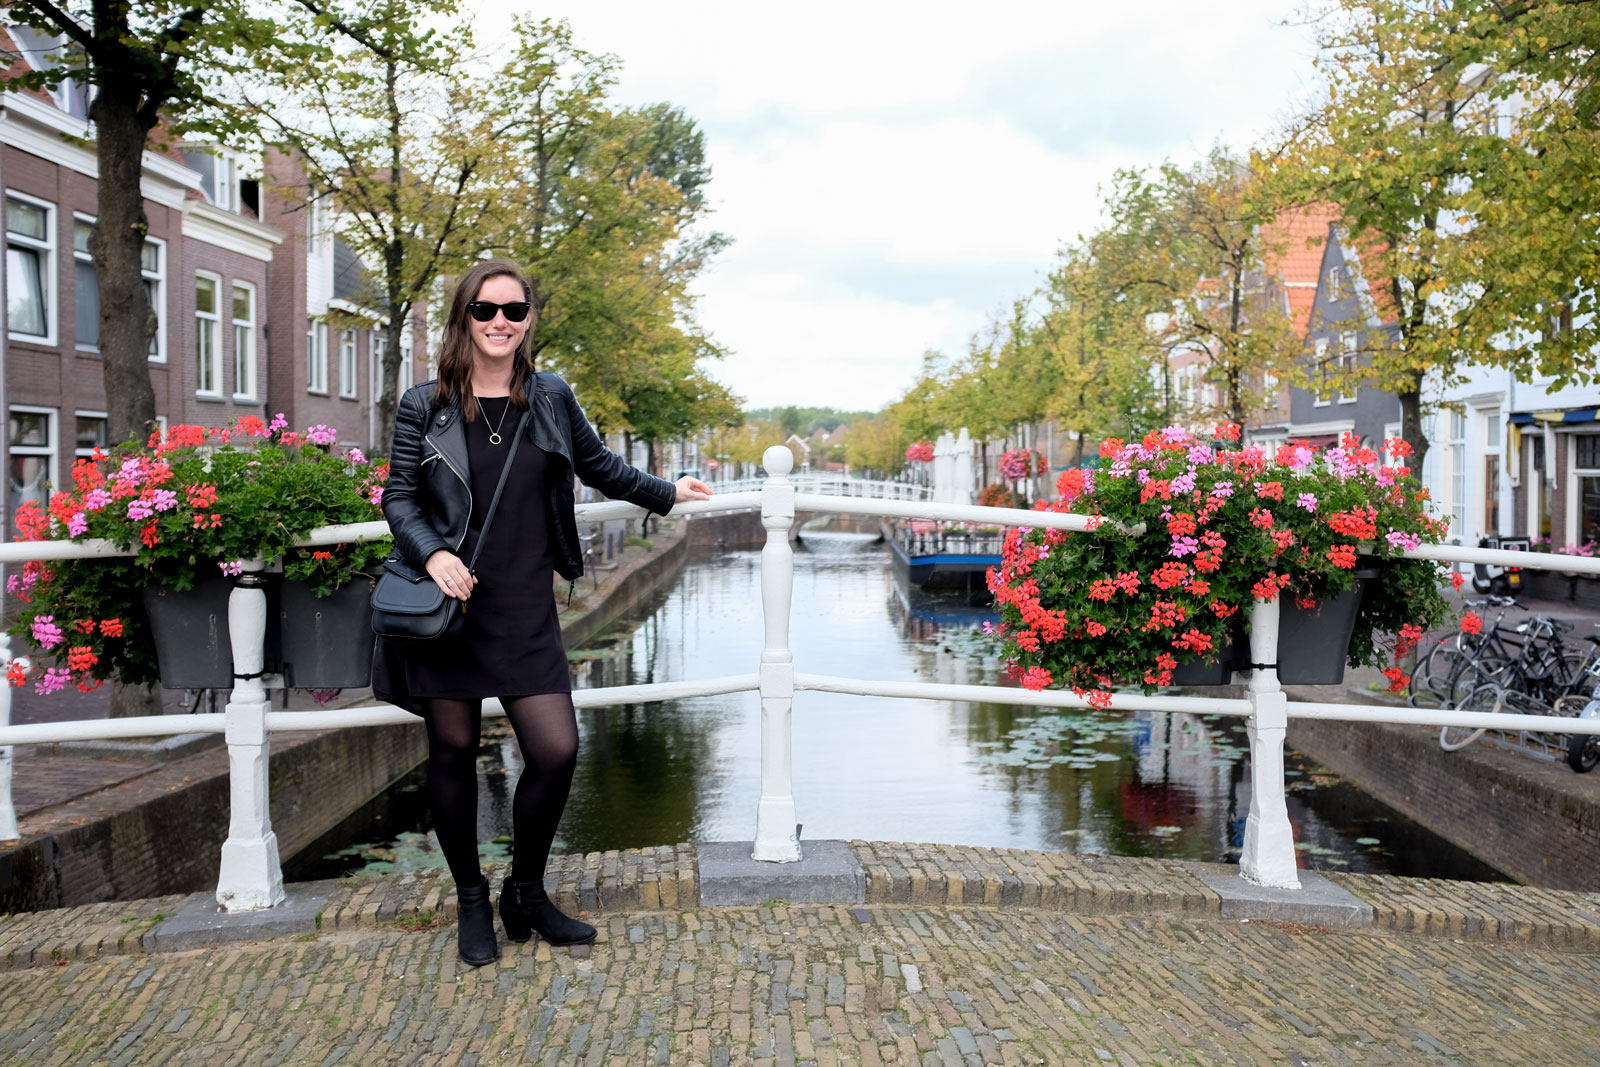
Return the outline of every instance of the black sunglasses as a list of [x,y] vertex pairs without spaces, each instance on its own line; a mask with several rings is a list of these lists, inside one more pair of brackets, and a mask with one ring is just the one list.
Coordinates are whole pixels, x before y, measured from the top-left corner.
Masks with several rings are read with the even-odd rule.
[[496,303],[484,301],[472,301],[467,304],[467,309],[472,318],[480,322],[488,322],[493,320],[497,313],[502,313],[509,322],[521,322],[527,318],[532,305],[527,301],[503,303]]

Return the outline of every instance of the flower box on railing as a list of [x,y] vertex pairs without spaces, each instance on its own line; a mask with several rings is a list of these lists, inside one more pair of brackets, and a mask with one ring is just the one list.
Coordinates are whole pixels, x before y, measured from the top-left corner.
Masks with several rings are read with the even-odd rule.
[[[70,491],[54,492],[46,509],[26,502],[15,516],[23,540],[111,542],[131,558],[108,561],[66,558],[53,563],[31,562],[8,580],[8,591],[24,604],[10,630],[42,652],[32,670],[43,693],[74,684],[86,691],[113,677],[137,686],[158,680],[170,688],[227,688],[234,682],[228,631],[229,576],[238,575],[250,559],[282,568],[284,587],[281,610],[276,577],[269,583],[268,671],[282,670],[292,687],[341,688],[367,683],[352,665],[370,654],[372,641],[365,612],[363,571],[389,554],[387,538],[303,549],[298,542],[319,526],[341,528],[377,520],[388,465],[371,463],[358,449],[335,451],[338,434],[324,425],[290,432],[280,415],[271,422],[245,415],[225,429],[180,425],[153,436],[146,446],[131,443],[78,460],[73,466]],[[308,603],[348,588],[337,603]],[[14,668],[11,683],[26,682],[29,673]]]
[[[1427,512],[1426,495],[1404,467],[1384,466],[1378,453],[1349,438],[1324,454],[1293,441],[1270,456],[1259,446],[1237,446],[1239,427],[1225,423],[1209,441],[1174,426],[1131,444],[1104,442],[1097,470],[1067,469],[1057,481],[1058,500],[1034,509],[1088,515],[1085,533],[1020,526],[1007,538],[1001,566],[991,572],[1012,676],[1031,689],[1063,684],[1104,702],[1114,687],[1221,683],[1250,663],[1243,625],[1252,603],[1278,601],[1281,642],[1277,666],[1281,681],[1330,685],[1342,679],[1345,662],[1380,664],[1410,647],[1447,614],[1437,563],[1403,556],[1425,542],[1439,544],[1447,526]],[[1377,558],[1380,570],[1357,570],[1363,553]],[[1390,684],[1404,686],[1404,673],[1389,666]],[[1391,441],[1387,451],[1404,455],[1405,442]]]

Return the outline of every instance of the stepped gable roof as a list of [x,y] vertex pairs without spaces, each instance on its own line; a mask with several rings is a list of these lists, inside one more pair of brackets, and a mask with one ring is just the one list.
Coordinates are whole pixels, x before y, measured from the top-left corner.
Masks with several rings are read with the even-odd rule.
[[1329,205],[1312,205],[1287,211],[1262,229],[1266,272],[1283,286],[1296,331],[1303,335],[1307,329],[1314,302],[1330,225],[1338,219],[1338,211]]

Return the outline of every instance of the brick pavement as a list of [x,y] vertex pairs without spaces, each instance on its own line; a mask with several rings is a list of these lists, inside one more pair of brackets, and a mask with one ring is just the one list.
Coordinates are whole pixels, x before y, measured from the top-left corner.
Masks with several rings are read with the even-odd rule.
[[1285,924],[1227,923],[1184,916],[1081,916],[1032,908],[869,906],[859,908],[782,906],[616,913],[599,918],[600,940],[587,950],[554,950],[541,943],[505,947],[499,964],[475,971],[455,961],[453,927],[400,930],[391,925],[155,957],[105,956],[0,976],[0,1058],[33,1064],[540,1064],[905,1065],[964,1067],[969,1064],[1593,1064],[1600,1060],[1600,956],[1475,942],[1319,931]]
[[182,896],[0,918],[0,1028],[0,1061],[46,1064],[492,1064],[894,1064],[953,1067],[975,1064],[1600,1064],[1600,895],[1348,874],[1336,880],[1375,906],[1374,926],[1353,931],[1224,918],[1189,864],[921,844],[852,842],[869,878],[866,905],[696,908],[693,845],[559,858],[551,888],[600,926],[597,944],[570,950],[504,943],[499,963],[477,971],[456,962],[450,883],[437,872],[338,883],[315,933],[188,952],[144,953],[142,937]]

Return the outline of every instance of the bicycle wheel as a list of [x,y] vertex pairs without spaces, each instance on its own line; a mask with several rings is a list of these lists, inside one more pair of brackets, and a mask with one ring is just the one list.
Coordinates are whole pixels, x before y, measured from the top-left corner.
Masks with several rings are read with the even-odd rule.
[[1450,680],[1462,661],[1463,655],[1456,642],[1448,635],[1435,644],[1433,648],[1419,660],[1410,680],[1408,702],[1413,707],[1442,707],[1447,699]]
[[1458,661],[1445,687],[1444,698],[1446,707],[1459,707],[1478,688],[1491,684],[1503,684],[1510,674],[1514,661],[1485,654],[1473,659],[1462,659]]
[[1570,767],[1577,773],[1586,773],[1600,764],[1600,735],[1571,734],[1569,738],[1567,759]]
[[[1475,712],[1495,712],[1504,699],[1504,691],[1499,685],[1485,684],[1474,689],[1456,706],[1456,710]],[[1440,746],[1447,751],[1456,751],[1478,739],[1485,732],[1486,727],[1477,728],[1454,726],[1441,727]]]

